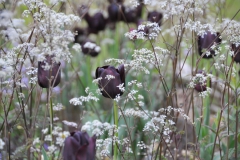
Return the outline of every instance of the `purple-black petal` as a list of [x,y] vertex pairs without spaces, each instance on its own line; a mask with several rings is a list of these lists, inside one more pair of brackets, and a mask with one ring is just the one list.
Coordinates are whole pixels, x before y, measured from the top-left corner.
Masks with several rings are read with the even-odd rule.
[[[50,56],[46,56],[46,60],[42,62],[38,62],[38,84],[43,88],[49,88],[49,81],[52,76],[54,78],[51,81],[51,86],[55,87],[60,83],[61,77],[60,63],[55,63],[55,62],[52,64],[52,57]],[[48,70],[44,70],[43,66],[45,66],[47,61],[48,65],[52,65],[52,66],[52,68]]]
[[[211,57],[215,56],[215,51],[211,49],[211,47],[215,42],[217,45],[221,43],[221,39],[219,38],[220,34],[220,33],[217,32],[216,34],[212,34],[212,33],[208,31],[206,35],[205,33],[203,37],[199,36],[198,39],[198,45],[199,55],[202,56],[200,55],[204,54],[203,58],[213,58]],[[209,50],[211,54],[207,56],[206,54],[203,50],[209,51],[207,50]]]

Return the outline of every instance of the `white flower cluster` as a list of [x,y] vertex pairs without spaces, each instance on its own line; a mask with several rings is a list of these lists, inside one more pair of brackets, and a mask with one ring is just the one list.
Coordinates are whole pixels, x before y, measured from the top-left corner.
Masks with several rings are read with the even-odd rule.
[[136,109],[130,108],[131,109],[126,109],[123,114],[125,115],[123,116],[130,117],[141,118],[145,120],[147,120],[149,118],[148,111],[143,110],[145,111],[139,110],[137,107]]
[[196,85],[205,86],[206,86],[206,91],[199,92],[199,96],[203,97],[204,98],[212,92],[212,89],[207,86],[207,80],[212,78],[213,76],[212,74],[198,73],[192,78],[192,79],[190,83],[189,82],[189,87],[191,88],[195,88]]
[[210,31],[213,35],[213,33],[217,33],[216,32],[211,24],[208,23],[204,24],[203,24],[199,21],[193,21],[190,19],[189,18],[187,22],[186,22],[184,27],[187,29],[188,29],[197,33],[198,36],[202,36],[203,38],[204,34],[208,34],[207,33],[206,31]]
[[59,133],[58,132],[56,140],[56,144],[60,146],[63,146],[65,139],[71,134],[67,131],[64,131]]
[[118,87],[120,91],[124,92],[125,90],[124,83],[120,84],[116,87]]
[[226,36],[229,41],[237,46],[239,46],[240,44],[240,22],[233,20],[231,20],[225,19],[223,23],[223,28],[225,28],[223,32],[224,36],[225,34]]
[[72,98],[69,102],[74,105],[82,105],[84,101],[85,102],[88,102],[92,100],[94,101],[98,101],[100,99],[96,97],[95,97],[93,93],[91,92],[89,92],[87,96],[81,96],[77,98]]
[[208,96],[208,95],[212,93],[212,89],[210,87],[206,87],[206,90],[201,92],[199,92],[199,96],[204,98]]
[[134,69],[138,71],[142,71],[146,74],[148,74],[150,73],[148,69],[146,68],[144,64],[150,65],[154,65],[157,69],[158,68],[163,65],[163,54],[160,54],[156,52],[154,52],[148,49],[144,48],[143,48],[139,50],[134,50],[134,54],[132,55],[134,60],[130,61],[129,67],[130,66]]
[[4,147],[5,143],[0,137],[0,149],[1,151]]
[[130,32],[125,33],[125,36],[129,38],[131,40],[139,39],[146,40],[147,38],[152,39],[156,39],[158,35],[161,30],[158,24],[154,22],[153,23],[149,22],[146,25],[142,24],[138,26],[138,29],[131,30]]
[[[49,55],[54,55],[57,63],[61,60],[67,60],[69,63],[71,56],[71,54],[69,50],[68,44],[73,41],[74,41],[74,36],[69,29],[67,31],[67,27],[72,25],[76,22],[80,21],[80,18],[78,16],[70,15],[66,15],[63,13],[58,13],[53,10],[50,9],[46,4],[39,0],[24,0],[24,4],[27,6],[29,11],[33,13],[33,17],[36,22],[36,26],[34,30],[33,31],[33,35],[41,35],[44,40],[44,42],[35,47],[35,51],[34,55],[45,55],[46,53]],[[32,31],[30,30],[31,31],[27,33],[21,36],[24,39],[28,38]],[[39,12],[35,12],[32,10],[36,8],[38,8]]]
[[53,111],[60,111],[64,109],[64,107],[61,103],[57,103],[57,105],[53,105]]
[[111,75],[106,75],[105,79],[109,80],[108,81],[112,79],[115,79],[115,76]]
[[62,121],[65,125],[70,126],[76,128],[77,128],[77,123],[73,122],[70,122],[65,120],[63,121]]
[[29,67],[25,69],[29,70],[25,73],[28,75],[32,75],[31,74],[33,75],[37,73],[38,72],[38,68],[33,67]]
[[3,55],[3,52],[0,51],[1,58],[0,59],[0,78],[6,79],[7,77],[11,76],[14,71],[12,66],[13,62],[12,59],[10,59],[8,55],[6,57],[4,53]]
[[98,46],[94,43],[90,42],[86,42],[83,47],[86,48],[93,50],[96,52],[100,52],[101,50],[100,46]]
[[109,156],[110,152],[109,147],[111,146],[112,142],[112,138],[107,138],[105,139],[97,139],[96,142],[96,146],[99,153],[100,150],[100,155],[101,157],[105,157]]
[[95,120],[91,122],[87,122],[82,126],[81,130],[84,131],[91,131],[91,133],[97,136],[103,135],[106,131],[107,132],[109,136],[113,136],[113,133],[118,132],[118,130],[115,125],[112,125],[106,122],[103,123],[98,120]]
[[181,16],[185,15],[188,16],[188,14],[196,13],[201,14],[203,14],[203,9],[204,5],[201,5],[201,1],[195,0],[197,1],[191,0],[180,0],[182,1],[176,0],[160,0],[162,1],[156,0],[144,0],[143,3],[149,7],[154,7],[158,6],[158,10],[160,10],[164,11],[164,18],[167,19],[170,17],[175,16]]

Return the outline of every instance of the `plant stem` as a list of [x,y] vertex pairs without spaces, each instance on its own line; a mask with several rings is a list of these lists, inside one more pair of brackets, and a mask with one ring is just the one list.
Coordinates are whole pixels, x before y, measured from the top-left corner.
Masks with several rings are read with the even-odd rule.
[[[117,129],[118,127],[118,108],[117,103],[118,102],[114,101],[114,109],[113,107],[114,113],[114,123]],[[117,160],[118,155],[118,151],[117,142],[115,142],[114,149],[114,160]],[[118,137],[118,132],[114,132],[114,135],[117,139]]]

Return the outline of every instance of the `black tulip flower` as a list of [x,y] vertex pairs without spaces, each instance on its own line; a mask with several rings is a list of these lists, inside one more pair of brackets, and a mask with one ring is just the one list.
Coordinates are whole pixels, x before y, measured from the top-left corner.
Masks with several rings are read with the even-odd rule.
[[93,57],[95,57],[100,53],[101,49],[100,47],[96,45],[96,43],[92,41],[87,39],[88,40],[86,40],[81,44],[82,50],[83,53],[89,55]]
[[[204,53],[203,58],[213,58],[211,57],[215,56],[215,52],[212,48],[211,50],[212,45],[217,44],[218,46],[221,42],[221,39],[219,38],[220,34],[218,31],[216,34],[212,34],[212,33],[208,31],[206,35],[205,33],[203,37],[199,36],[198,39],[198,46],[199,54],[201,57]],[[206,51],[210,51],[210,55],[208,55],[207,56]]]
[[85,132],[78,131],[76,132],[72,132],[70,136],[65,139],[63,153],[63,159],[66,160],[95,160],[96,150],[96,136],[94,136],[90,138],[88,134]]
[[[123,64],[119,66],[117,70],[114,66],[108,66],[98,67],[95,74],[96,76],[96,80],[97,78],[101,78],[101,79],[98,83],[99,87],[101,90],[101,92],[104,97],[113,99],[116,98],[117,95],[121,95],[120,96],[124,93],[116,86],[123,84],[123,87],[125,87],[125,73],[124,66]],[[110,76],[108,75],[115,77],[112,79],[108,79],[107,76]]]
[[104,30],[107,22],[107,20],[106,20],[101,12],[99,12],[95,14],[91,17],[88,16],[88,18],[86,18],[86,20],[88,24],[88,32],[91,33],[96,34],[101,31]]
[[73,29],[75,34],[75,38],[74,36],[75,40],[74,43],[77,43],[82,44],[87,37],[87,33],[86,29],[82,29],[82,28],[77,27]]
[[82,5],[78,10],[79,15],[85,19],[88,25],[88,31],[89,35],[91,33],[96,34],[101,31],[104,30],[106,25],[107,21],[104,17],[102,13],[100,12],[97,13],[92,16],[90,16],[88,12],[89,8],[87,7],[88,6]]
[[234,56],[233,54],[234,60],[236,63],[240,63],[240,43],[237,48],[236,44],[233,44],[231,46],[233,52],[234,50]]
[[149,12],[147,18],[147,20],[151,22],[155,22],[158,23],[159,26],[161,26],[161,22],[163,17],[163,14],[159,12],[155,11],[151,11],[153,12]]
[[[45,59],[46,60],[42,62],[38,62],[38,84],[43,88],[49,88],[49,83],[51,80],[51,86],[55,87],[60,83],[61,77],[60,63],[52,62],[52,56],[46,56]],[[51,66],[50,69],[44,68],[47,66]]]
[[124,19],[123,15],[125,11],[125,7],[121,4],[123,3],[111,3],[108,7],[108,13],[109,17],[108,18],[109,22],[115,22],[119,21],[124,20]]

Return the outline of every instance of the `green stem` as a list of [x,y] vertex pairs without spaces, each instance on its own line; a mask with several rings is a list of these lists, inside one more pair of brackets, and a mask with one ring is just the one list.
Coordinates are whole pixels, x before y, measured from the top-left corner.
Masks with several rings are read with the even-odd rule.
[[[52,136],[53,128],[53,108],[51,94],[51,89],[53,88],[48,88],[47,92],[48,94],[47,98],[48,96],[48,103],[50,118],[50,133],[52,140],[53,138],[53,134]],[[50,144],[53,145],[53,143],[51,140]],[[50,160],[51,159],[54,157],[50,156]]]
[[[114,111],[114,123],[117,129],[118,127],[118,108],[117,103],[118,102],[114,101],[114,109],[113,107]],[[118,155],[118,151],[117,142],[115,142],[114,149],[114,160],[117,160]],[[117,139],[118,137],[118,132],[115,132],[114,135]]]

